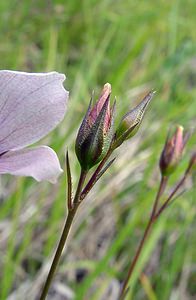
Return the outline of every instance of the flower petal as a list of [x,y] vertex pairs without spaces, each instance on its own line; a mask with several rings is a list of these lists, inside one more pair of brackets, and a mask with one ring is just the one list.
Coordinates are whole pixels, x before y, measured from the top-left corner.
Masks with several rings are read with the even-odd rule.
[[62,171],[58,158],[55,152],[50,147],[44,146],[39,146],[41,147],[36,147],[29,149],[10,151],[0,156],[0,174],[4,174],[8,173],[13,175],[24,176],[32,176],[38,181],[46,180],[52,182],[50,183],[55,183],[57,178]]
[[0,71],[0,153],[10,150],[22,148],[39,140],[54,128],[63,118],[67,107],[68,93],[64,88],[62,83],[65,79],[65,75],[54,72],[48,73],[30,73],[10,71]]

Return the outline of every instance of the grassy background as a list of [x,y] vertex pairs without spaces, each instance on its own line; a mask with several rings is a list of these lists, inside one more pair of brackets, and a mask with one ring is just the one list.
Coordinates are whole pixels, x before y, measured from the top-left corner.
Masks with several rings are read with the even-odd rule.
[[[70,152],[74,184],[77,182],[79,167],[74,155],[74,142],[78,127],[86,109],[91,91],[95,90],[96,96],[105,82],[110,82],[117,100],[116,124],[126,111],[138,102],[146,91],[153,88],[158,92],[151,104],[141,129],[135,138],[128,142],[117,151],[118,158],[114,165],[93,191],[78,213],[71,235],[70,241],[64,254],[48,299],[104,300],[109,299],[115,300],[120,282],[124,279],[130,261],[140,239],[149,215],[159,178],[158,159],[169,127],[175,124],[181,124],[188,130],[194,130],[195,102],[196,91],[194,84],[196,76],[196,42],[195,20],[196,8],[194,0],[149,1],[117,0],[88,0],[48,1],[28,0],[24,1],[2,0],[0,4],[0,47],[1,69],[9,69],[38,72],[55,70],[67,74],[65,86],[70,92],[69,110],[62,124],[42,142],[50,145],[57,151],[63,167],[65,150],[68,146]],[[0,228],[0,300],[24,299],[35,300],[46,275],[53,250],[58,240],[66,212],[66,180],[63,174],[56,186],[36,182],[32,179],[7,176],[1,177]],[[196,292],[194,284],[195,277],[194,220],[195,214],[194,199],[193,178],[187,184],[187,191],[168,210],[155,227],[138,264],[132,282],[132,288],[128,298],[136,300],[184,300],[193,299]],[[171,179],[168,191],[183,172],[188,161],[195,139],[192,135],[183,161]]]

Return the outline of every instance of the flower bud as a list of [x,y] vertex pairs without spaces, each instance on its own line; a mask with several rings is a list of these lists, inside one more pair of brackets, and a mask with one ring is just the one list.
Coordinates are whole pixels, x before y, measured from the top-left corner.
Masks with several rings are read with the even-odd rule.
[[182,126],[178,126],[174,134],[170,137],[168,136],[160,158],[160,162],[159,164],[162,175],[167,176],[171,174],[176,168],[181,158],[184,147],[186,143],[186,138],[183,138],[183,128]]
[[130,138],[135,135],[139,128],[143,118],[145,111],[155,92],[151,90],[144,98],[136,107],[126,114],[125,115],[122,119],[119,125],[115,134],[114,147],[115,148],[119,147],[124,141]]
[[103,89],[100,97],[96,104],[92,108],[92,99],[90,102],[89,107],[81,125],[77,136],[75,148],[77,157],[83,170],[88,170],[100,161],[104,157],[108,150],[110,146],[113,134],[113,115],[114,107],[110,108],[110,103],[111,85],[108,83],[106,83]]

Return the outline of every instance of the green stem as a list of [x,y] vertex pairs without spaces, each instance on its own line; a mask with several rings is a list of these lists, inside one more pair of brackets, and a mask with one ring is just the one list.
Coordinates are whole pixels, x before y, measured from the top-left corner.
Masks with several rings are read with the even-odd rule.
[[86,177],[87,173],[83,171],[81,171],[80,178],[78,184],[78,185],[74,199],[72,209],[69,210],[68,213],[61,237],[56,250],[55,255],[53,259],[52,264],[45,283],[40,297],[39,299],[41,300],[45,300],[47,295],[54,276],[55,272],[60,260],[62,252],[64,248],[71,226],[73,222],[74,217],[80,204],[79,198],[80,198],[81,191]]
[[142,238],[138,247],[135,255],[131,264],[129,268],[128,273],[122,287],[120,295],[119,300],[124,300],[127,293],[127,286],[129,282],[135,268],[137,262],[139,258],[143,248],[146,240],[150,232],[152,225],[154,221],[154,216],[156,213],[159,201],[159,200],[165,189],[167,183],[167,179],[166,177],[162,177],[161,180],[159,187],[154,203],[152,210],[151,215],[145,230]]
[[78,185],[74,199],[73,204],[73,205],[77,203],[78,202],[80,202],[80,199],[82,191],[83,185],[85,181],[87,175],[87,171],[85,171],[81,170],[81,172],[79,180]]
[[187,177],[188,173],[188,172],[184,174],[184,175],[176,186],[167,199],[158,211],[154,216],[154,221],[158,218],[163,211],[167,208],[171,201],[174,196],[179,189],[184,183]]
[[96,182],[97,177],[102,169],[104,165],[109,158],[112,153],[112,149],[110,148],[107,153],[106,155],[103,159],[99,164],[95,171],[91,177],[81,193],[81,200],[83,200],[87,195],[90,191]]

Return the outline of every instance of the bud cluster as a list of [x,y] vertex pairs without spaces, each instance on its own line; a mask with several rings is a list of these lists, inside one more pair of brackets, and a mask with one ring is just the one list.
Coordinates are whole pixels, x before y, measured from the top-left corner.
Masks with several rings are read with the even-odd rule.
[[126,140],[130,138],[135,135],[138,130],[143,118],[146,109],[154,94],[152,91],[148,93],[140,103],[123,117],[115,133],[113,126],[114,122],[114,114],[115,102],[111,108],[110,104],[111,86],[108,82],[104,86],[100,96],[98,100],[94,106],[92,106],[92,98],[91,100],[86,114],[79,129],[77,137],[76,142],[75,148],[77,157],[83,170],[87,171],[103,159],[106,154],[110,151],[111,152],[122,144]]

